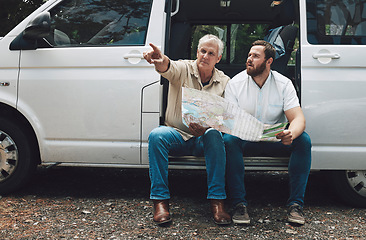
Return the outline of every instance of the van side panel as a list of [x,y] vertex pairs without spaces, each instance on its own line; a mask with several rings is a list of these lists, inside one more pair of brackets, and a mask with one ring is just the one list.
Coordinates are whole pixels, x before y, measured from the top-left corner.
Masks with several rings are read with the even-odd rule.
[[18,68],[19,60],[19,56],[20,52],[18,51],[13,52],[9,50],[8,46],[13,39],[12,37],[6,37],[0,40],[0,52],[1,50],[0,57],[1,55],[0,62],[0,102],[7,104],[13,107],[17,106],[16,105],[17,95],[17,82],[19,67]]
[[[318,23],[314,22],[321,18],[317,9],[312,9],[316,4],[306,6],[305,1],[301,1],[301,49],[302,105],[307,122],[306,130],[311,137],[313,145],[313,158],[312,169],[366,169],[365,155],[366,151],[366,129],[364,125],[364,119],[366,119],[366,99],[365,95],[366,83],[366,64],[364,57],[366,50],[366,45],[344,42],[353,37],[356,42],[359,37],[351,31],[344,35],[335,31],[341,24],[325,18],[337,13],[336,9],[331,10],[330,14],[324,14],[324,19]],[[322,22],[325,22],[325,28],[322,29]],[[343,16],[337,15],[338,20]],[[309,7],[306,14],[306,7]]]
[[[159,81],[159,75],[155,72],[154,67],[143,60],[142,53],[150,48],[148,44],[149,40],[156,40],[155,45],[161,45],[163,22],[164,1],[154,1],[152,8],[145,44],[133,46],[99,46],[91,47],[65,46],[22,51],[20,63],[19,90],[18,108],[31,122],[38,136],[42,159],[43,163],[50,163],[121,164],[140,164],[140,149],[142,125],[142,94],[145,87]],[[153,88],[154,93],[148,94],[156,96],[150,100],[156,102],[154,111],[159,113],[159,88]],[[158,123],[158,114],[155,115],[156,121],[149,121]],[[146,106],[147,111],[151,111],[151,106]],[[150,31],[151,25],[154,31]]]

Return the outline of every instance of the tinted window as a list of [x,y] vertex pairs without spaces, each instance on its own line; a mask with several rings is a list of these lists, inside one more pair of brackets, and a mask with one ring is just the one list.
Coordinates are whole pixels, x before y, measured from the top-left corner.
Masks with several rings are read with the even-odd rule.
[[366,44],[366,0],[307,0],[307,12],[308,34],[308,41],[313,44]]
[[33,1],[25,0],[0,0],[0,37],[5,35],[9,32],[23,20],[30,14],[45,2],[48,1],[38,0],[31,0]]
[[53,35],[47,38],[51,45],[56,46],[69,46],[112,45],[144,45],[145,41],[152,0],[121,0],[117,1],[113,0],[66,0],[51,10]]
[[[192,39],[191,54],[191,59],[195,58],[199,39],[206,34],[213,34],[219,37],[223,41],[225,46],[223,55],[220,63],[240,64],[244,65],[249,51],[252,43],[256,40],[263,39],[267,32],[268,28],[268,24],[231,24],[227,25],[197,25],[193,27]],[[230,51],[226,50],[230,48]]]

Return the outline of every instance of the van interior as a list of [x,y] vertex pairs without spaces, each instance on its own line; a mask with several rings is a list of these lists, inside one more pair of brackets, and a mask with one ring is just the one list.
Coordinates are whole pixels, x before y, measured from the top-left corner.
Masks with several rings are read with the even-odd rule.
[[[195,58],[197,42],[200,37],[208,33],[219,35],[226,43],[224,55],[222,61],[218,64],[218,68],[222,70],[231,77],[244,69],[244,64],[252,42],[268,34],[270,30],[282,26],[293,25],[297,22],[297,7],[294,1],[290,0],[275,1],[269,0],[244,1],[232,0],[202,0],[198,1],[192,0],[179,1],[179,8],[177,13],[171,17],[171,27],[169,55],[172,59],[191,59]],[[295,39],[297,32],[289,31],[286,33],[282,33],[283,41]],[[282,72],[283,66],[276,65],[274,68],[278,67]],[[173,3],[173,11],[177,9]],[[238,45],[244,42],[245,46]],[[292,48],[286,50],[292,51]]]
[[[252,42],[259,39],[266,39],[274,28],[282,27],[277,33],[283,42],[284,52],[273,62],[272,69],[277,71],[283,74],[292,80],[300,98],[300,74],[297,73],[295,66],[300,66],[300,64],[295,62],[300,51],[295,52],[294,49],[295,42],[298,35],[298,26],[299,20],[298,1],[292,0],[261,0],[251,1],[229,0],[202,0],[198,1],[194,0],[177,0],[172,3],[172,10],[170,26],[170,37],[166,52],[169,57],[174,60],[183,59],[196,59],[196,53],[199,38],[206,34],[213,34],[219,36],[224,42],[224,52],[221,61],[215,66],[219,69],[225,72],[228,76],[232,77],[245,69],[245,62]],[[164,91],[165,97],[168,90],[168,82],[163,79]]]

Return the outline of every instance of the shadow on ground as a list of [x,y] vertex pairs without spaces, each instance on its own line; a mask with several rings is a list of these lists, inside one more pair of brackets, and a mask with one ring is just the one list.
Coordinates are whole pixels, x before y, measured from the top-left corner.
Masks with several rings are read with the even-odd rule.
[[[150,183],[148,169],[126,169],[104,168],[59,167],[49,169],[40,167],[30,183],[25,187],[13,194],[17,196],[28,195],[35,195],[39,197],[66,197],[91,198],[141,198],[149,200]],[[285,205],[288,197],[288,174],[284,171],[270,171],[268,172],[247,172],[245,178],[245,183],[247,191],[247,196],[249,204],[253,206],[281,206]],[[172,198],[186,198],[197,201],[205,201],[207,191],[206,178],[206,174],[204,170],[170,170],[169,175],[169,180]],[[306,195],[306,205],[310,206],[337,205],[342,203],[337,202],[327,178],[327,174],[320,172],[314,172],[310,174]]]

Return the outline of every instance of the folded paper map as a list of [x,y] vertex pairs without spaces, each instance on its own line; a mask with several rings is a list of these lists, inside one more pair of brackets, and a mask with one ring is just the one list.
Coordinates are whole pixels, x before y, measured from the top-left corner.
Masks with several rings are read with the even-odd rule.
[[197,123],[204,127],[211,127],[221,132],[233,135],[248,141],[279,141],[274,135],[284,130],[287,124],[288,123],[280,123],[273,125],[264,124],[235,104],[230,102],[222,97],[205,92],[190,88],[183,87],[182,104],[182,113],[183,123],[187,126],[191,123]]

